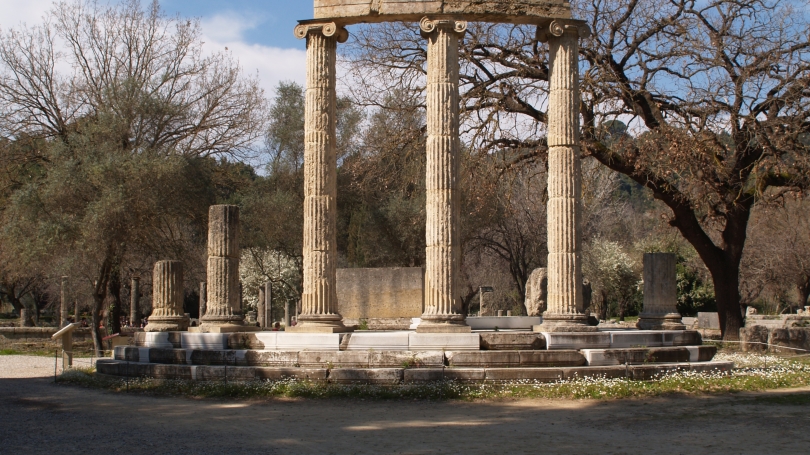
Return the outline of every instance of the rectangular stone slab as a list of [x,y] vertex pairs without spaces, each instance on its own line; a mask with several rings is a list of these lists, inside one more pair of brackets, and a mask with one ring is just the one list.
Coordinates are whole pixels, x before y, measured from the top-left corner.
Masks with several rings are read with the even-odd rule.
[[181,346],[183,349],[222,350],[228,349],[229,334],[205,333],[182,333],[181,338]]
[[455,367],[515,367],[520,365],[520,355],[518,351],[466,351],[458,352],[449,351],[445,352],[448,366]]
[[531,23],[542,18],[569,18],[571,15],[569,2],[562,0],[391,0],[315,0],[314,9],[315,19],[342,19],[339,23],[380,22],[397,20],[418,22],[423,15],[451,14],[461,16],[468,20],[488,20],[513,23]]
[[346,335],[343,341],[346,350],[350,351],[355,350],[367,350],[371,349],[379,351],[387,350],[391,351],[408,350],[409,346],[409,332],[402,331],[400,332],[356,332]]
[[520,366],[525,367],[540,367],[563,366],[578,366],[587,364],[585,358],[579,351],[573,350],[569,350],[519,351],[520,357]]
[[305,367],[334,368],[368,368],[369,364],[369,351],[301,351],[298,355],[298,362],[300,366]]
[[305,350],[316,351],[339,351],[342,334],[336,333],[295,333],[279,332],[277,335],[276,349],[282,351],[301,351]]
[[478,334],[474,333],[417,333],[409,332],[409,350],[416,351],[444,350],[449,351],[471,350],[476,351],[480,349],[480,338]]
[[403,369],[393,368],[365,369],[361,368],[339,368],[328,371],[328,381],[334,383],[358,383],[381,384],[398,384],[402,382],[403,378]]
[[485,380],[497,382],[504,381],[527,380],[535,380],[541,382],[553,382],[563,378],[563,370],[551,368],[487,368],[485,374]]
[[410,351],[369,351],[369,368],[391,367],[414,368],[430,368],[443,367],[445,358],[443,352],[439,351],[422,351],[418,352]]
[[609,348],[611,345],[611,332],[568,333],[570,332],[542,332],[546,342],[546,349],[551,350],[588,349]]
[[536,350],[545,349],[545,339],[542,334],[531,332],[479,332],[480,340],[480,348],[483,350]]
[[485,369],[481,368],[444,368],[440,369],[427,368],[423,369],[404,369],[404,382],[409,383],[432,382],[444,380],[450,380],[479,382],[483,382],[486,377]]

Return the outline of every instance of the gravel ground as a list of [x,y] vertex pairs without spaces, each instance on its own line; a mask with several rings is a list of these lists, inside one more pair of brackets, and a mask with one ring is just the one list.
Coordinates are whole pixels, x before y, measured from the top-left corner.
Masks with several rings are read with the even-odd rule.
[[[57,362],[54,357],[14,355],[0,356],[0,379],[11,378],[24,378],[53,377],[55,364],[56,364],[57,374],[62,373],[62,362],[60,357]],[[87,358],[75,358],[72,363],[76,367],[90,367],[95,359]]]
[[[55,453],[184,453],[201,454],[244,453],[281,454],[318,453],[494,454],[580,453],[627,454],[808,453],[810,418],[806,399],[810,394],[810,388],[773,392],[704,397],[672,397],[607,401],[533,400],[473,402],[380,401],[283,399],[249,401],[154,397],[137,394],[118,393],[52,384],[53,358],[0,355],[0,423],[0,454]],[[804,397],[803,404],[785,404],[780,397]]]

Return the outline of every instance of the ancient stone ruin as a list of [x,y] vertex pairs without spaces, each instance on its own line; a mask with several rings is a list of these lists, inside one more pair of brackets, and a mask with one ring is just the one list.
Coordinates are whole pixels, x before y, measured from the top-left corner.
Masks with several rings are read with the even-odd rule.
[[[238,380],[297,378],[341,383],[354,382],[394,384],[446,380],[489,382],[523,380],[552,381],[587,376],[646,379],[674,370],[703,371],[730,370],[731,362],[712,362],[716,348],[702,345],[701,333],[683,329],[674,309],[674,263],[666,254],[645,257],[645,308],[639,326],[656,330],[607,330],[589,325],[584,309],[589,286],[584,284],[581,269],[581,175],[580,154],[578,41],[590,33],[584,22],[571,18],[569,3],[559,0],[464,1],[458,0],[315,0],[315,19],[301,21],[293,32],[307,43],[307,74],[304,175],[303,292],[298,326],[281,331],[257,331],[243,324],[239,280],[239,214],[237,206],[211,206],[209,217],[207,295],[201,303],[201,327],[182,331],[177,296],[171,292],[180,272],[169,262],[156,267],[155,287],[163,286],[165,297],[156,297],[152,322],[158,331],[173,323],[176,330],[135,334],[132,347],[116,347],[113,359],[98,361],[98,373],[198,380],[220,380],[229,373]],[[536,25],[538,38],[550,48],[550,94],[548,112],[549,175],[548,184],[548,267],[530,278],[527,306],[538,324],[520,330],[472,330],[461,310],[459,278],[460,257],[459,230],[459,42],[471,21]],[[346,272],[346,285],[339,295],[336,238],[336,47],[349,37],[346,27],[362,22],[406,21],[418,24],[427,45],[427,133],[426,262],[424,272],[365,270]],[[383,309],[393,320],[421,313],[416,330],[361,331],[361,319],[381,315]],[[351,316],[345,325],[340,308]],[[388,283],[368,283],[385,276]],[[396,308],[407,300],[409,308]],[[272,291],[267,287],[265,306]]]

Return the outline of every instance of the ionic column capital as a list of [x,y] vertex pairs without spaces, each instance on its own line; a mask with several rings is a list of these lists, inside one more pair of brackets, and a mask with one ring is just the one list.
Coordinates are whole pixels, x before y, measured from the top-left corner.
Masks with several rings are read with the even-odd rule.
[[342,26],[337,25],[335,22],[327,22],[325,23],[310,23],[297,25],[294,30],[294,35],[299,39],[304,39],[311,33],[319,33],[328,38],[334,37],[338,43],[346,42],[349,36],[349,32]]
[[566,34],[573,34],[579,38],[586,39],[591,36],[591,30],[588,25],[580,21],[553,20],[548,26],[538,26],[537,33],[537,39],[541,42],[546,42],[555,37],[559,38]]
[[452,32],[457,34],[459,38],[463,36],[467,29],[467,21],[443,17],[423,17],[420,22],[420,32],[423,38],[427,38],[438,30],[443,30],[447,32]]

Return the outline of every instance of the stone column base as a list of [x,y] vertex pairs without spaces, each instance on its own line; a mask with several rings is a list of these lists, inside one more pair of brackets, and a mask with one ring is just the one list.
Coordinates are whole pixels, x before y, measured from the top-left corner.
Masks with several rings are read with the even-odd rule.
[[555,314],[543,313],[543,323],[532,327],[532,332],[594,332],[598,331],[598,327],[588,325],[588,316],[583,314]]
[[342,321],[342,316],[335,314],[301,314],[297,319],[297,325],[292,327],[285,327],[285,331],[289,332],[306,333],[338,333],[353,332],[351,328],[345,326]]
[[162,316],[160,317],[154,316],[148,318],[148,323],[144,329],[145,332],[162,332],[183,331],[187,331],[189,327],[189,318],[185,316]]
[[458,314],[448,314],[434,315],[436,314],[426,315],[423,314],[420,323],[416,329],[416,333],[470,333],[472,329],[466,324],[464,315]]
[[676,313],[662,314],[648,314],[646,315],[642,313],[636,326],[640,329],[645,330],[685,330],[686,326],[682,322],[681,315]]
[[187,331],[194,333],[233,333],[248,332],[263,331],[260,327],[238,324],[227,324],[223,325],[203,324],[198,327],[192,327]]

